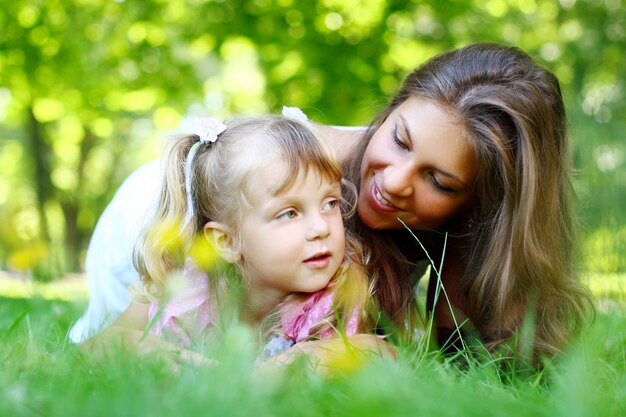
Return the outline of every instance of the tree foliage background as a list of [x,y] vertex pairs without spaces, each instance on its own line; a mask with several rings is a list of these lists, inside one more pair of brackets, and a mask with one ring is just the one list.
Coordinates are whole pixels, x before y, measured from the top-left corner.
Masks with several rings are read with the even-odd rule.
[[116,0],[25,0],[2,3],[0,18],[0,268],[28,272],[40,279],[54,278],[69,270],[80,270],[88,240],[98,217],[121,182],[134,168],[159,156],[162,139],[185,124],[190,116],[207,114],[223,117],[274,112],[283,104],[302,107],[314,121],[344,125],[367,124],[409,71],[436,53],[477,41],[494,41],[519,46],[557,74],[562,84],[574,142],[586,269],[605,273],[626,271],[626,204],[625,136],[626,8],[623,0],[487,0],[483,1],[331,0],[304,1],[284,0]]

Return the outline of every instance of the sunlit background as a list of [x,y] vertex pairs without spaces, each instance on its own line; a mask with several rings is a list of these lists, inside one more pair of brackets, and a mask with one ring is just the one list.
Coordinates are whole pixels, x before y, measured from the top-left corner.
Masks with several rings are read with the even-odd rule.
[[477,41],[489,40],[520,46],[557,74],[562,83],[574,142],[585,271],[600,274],[626,273],[626,196],[625,143],[626,6],[624,0],[539,0],[437,1],[335,0],[301,1],[285,0],[215,1],[193,0],[26,0],[2,3],[0,19],[0,269],[48,281],[82,269],[86,246],[98,217],[121,182],[135,168],[158,157],[164,137],[185,127],[190,116],[211,114],[221,118],[275,112],[284,104],[301,107],[316,122],[345,125],[366,125],[410,70],[436,53]]

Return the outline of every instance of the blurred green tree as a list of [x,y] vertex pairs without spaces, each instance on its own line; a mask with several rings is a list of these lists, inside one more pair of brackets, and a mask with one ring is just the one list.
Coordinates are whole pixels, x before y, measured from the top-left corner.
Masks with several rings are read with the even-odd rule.
[[[624,128],[625,21],[624,0],[490,0],[471,2],[455,0],[443,2],[384,0],[269,0],[193,1],[27,0],[4,4],[0,12],[0,202],[0,266],[38,271],[39,278],[77,269],[98,216],[123,178],[136,166],[159,155],[159,141],[191,115],[210,114],[225,117],[235,114],[257,114],[278,109],[283,104],[300,106],[316,121],[334,124],[366,124],[410,70],[438,52],[476,41],[496,41],[520,46],[555,71],[561,79],[577,147],[576,161],[582,172],[577,185],[584,201],[580,212],[586,227],[586,247],[590,267],[608,271],[626,270],[626,258],[617,254],[626,252],[626,215],[622,208],[626,195]],[[621,233],[604,233],[618,228]]]

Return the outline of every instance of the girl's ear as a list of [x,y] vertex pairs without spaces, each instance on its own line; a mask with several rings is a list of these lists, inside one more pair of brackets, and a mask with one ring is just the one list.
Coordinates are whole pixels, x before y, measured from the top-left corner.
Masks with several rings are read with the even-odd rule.
[[213,221],[207,222],[204,227],[204,232],[205,236],[213,245],[217,250],[222,258],[227,262],[232,264],[238,262],[241,258],[241,253],[228,227],[222,223]]

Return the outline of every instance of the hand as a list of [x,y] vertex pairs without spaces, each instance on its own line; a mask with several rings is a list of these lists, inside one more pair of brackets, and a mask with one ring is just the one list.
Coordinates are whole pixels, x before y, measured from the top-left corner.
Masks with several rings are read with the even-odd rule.
[[383,339],[375,335],[365,334],[360,334],[344,338],[338,337],[298,343],[288,350],[265,362],[262,366],[265,369],[288,365],[301,358],[305,359],[312,369],[323,374],[328,375],[355,371],[363,366],[367,360],[373,357],[379,357],[396,360],[396,353],[393,347]]
[[218,363],[217,361],[209,358],[197,352],[179,347],[162,339],[135,329],[131,329],[114,326],[111,326],[96,336],[84,342],[80,347],[82,349],[101,356],[108,356],[113,355],[121,349],[128,350],[140,356],[150,356],[158,358],[170,364],[173,371],[177,371],[183,363],[195,366],[212,366]]

